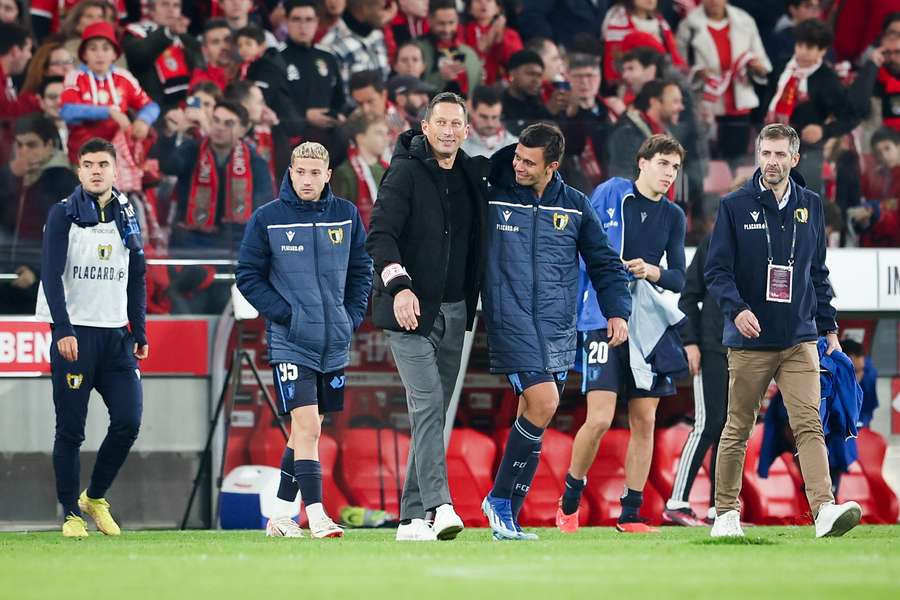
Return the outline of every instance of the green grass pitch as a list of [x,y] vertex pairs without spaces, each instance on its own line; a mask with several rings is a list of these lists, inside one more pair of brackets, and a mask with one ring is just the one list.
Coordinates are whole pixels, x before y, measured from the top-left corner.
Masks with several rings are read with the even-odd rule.
[[87,540],[69,540],[54,532],[0,534],[0,599],[130,600],[187,598],[201,600],[237,599],[256,600],[411,598],[419,600],[500,598],[558,600],[565,598],[634,598],[652,600],[679,598],[753,598],[872,600],[876,598],[900,599],[900,526],[860,527],[843,538],[815,540],[812,527],[748,527],[741,544],[710,540],[707,529],[664,528],[659,536],[622,535],[609,528],[587,528],[567,537],[554,530],[538,530],[543,538],[537,542],[493,542],[485,529],[467,529],[455,542],[394,543],[392,531],[348,531],[344,540],[267,539],[262,532],[168,531],[126,532],[119,538],[106,538],[92,530]]

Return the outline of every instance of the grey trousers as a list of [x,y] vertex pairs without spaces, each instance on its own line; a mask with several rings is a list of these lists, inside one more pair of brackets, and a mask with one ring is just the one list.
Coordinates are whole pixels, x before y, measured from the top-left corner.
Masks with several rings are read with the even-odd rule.
[[451,502],[443,437],[446,414],[458,374],[466,325],[466,302],[443,303],[429,337],[412,333],[385,331],[400,377],[405,387],[411,428],[411,441],[406,476],[400,507],[400,519],[424,518],[426,510]]

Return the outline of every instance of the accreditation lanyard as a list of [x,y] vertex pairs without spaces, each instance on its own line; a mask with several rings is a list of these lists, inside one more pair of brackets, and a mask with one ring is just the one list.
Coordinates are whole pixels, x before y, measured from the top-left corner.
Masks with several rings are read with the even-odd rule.
[[767,244],[767,273],[766,300],[770,302],[790,303],[792,298],[792,280],[797,230],[797,224],[792,222],[792,237],[790,255],[787,266],[774,264],[774,257],[770,233],[765,210],[763,206],[762,215]]

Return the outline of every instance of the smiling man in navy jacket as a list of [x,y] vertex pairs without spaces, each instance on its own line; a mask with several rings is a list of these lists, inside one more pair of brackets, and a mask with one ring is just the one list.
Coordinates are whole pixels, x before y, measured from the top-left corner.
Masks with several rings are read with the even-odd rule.
[[[256,210],[247,225],[236,271],[236,283],[243,296],[266,318],[269,360],[273,368],[276,392],[282,414],[291,415],[291,433],[282,460],[278,498],[293,503],[299,490],[305,506],[311,532],[314,538],[342,537],[344,531],[327,516],[322,505],[322,471],[317,455],[322,413],[343,410],[344,368],[348,363],[352,334],[364,319],[372,282],[372,261],[365,249],[366,233],[356,208],[350,201],[334,196],[328,184],[331,174],[328,151],[320,144],[306,141],[292,151],[290,168],[284,176],[278,198]],[[303,537],[298,526],[287,516],[270,519],[266,535],[277,537]]]
[[815,520],[816,537],[843,535],[858,524],[862,511],[856,502],[835,505],[819,411],[820,397],[819,360],[816,343],[820,334],[828,339],[828,354],[840,348],[828,274],[822,201],[817,194],[805,188],[802,178],[790,171],[798,164],[800,139],[793,127],[773,123],[763,128],[756,142],[759,168],[745,186],[722,199],[709,248],[705,273],[708,289],[725,315],[723,342],[728,348],[729,392],[727,421],[719,443],[716,472],[716,519],[710,535],[714,537],[741,537],[739,497],[746,447],[764,393],[773,377],[782,392],[796,443],[808,501]]

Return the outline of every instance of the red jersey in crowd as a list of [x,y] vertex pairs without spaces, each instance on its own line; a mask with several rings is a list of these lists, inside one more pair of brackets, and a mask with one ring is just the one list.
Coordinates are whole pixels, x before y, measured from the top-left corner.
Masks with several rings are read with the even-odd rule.
[[505,28],[502,40],[485,51],[480,51],[479,40],[489,32],[491,25],[482,26],[475,22],[471,22],[462,26],[462,41],[475,50],[484,65],[485,75],[485,82],[489,85],[494,84],[503,74],[501,70],[507,63],[512,55],[516,52],[523,49],[523,43],[518,33],[509,27]]

